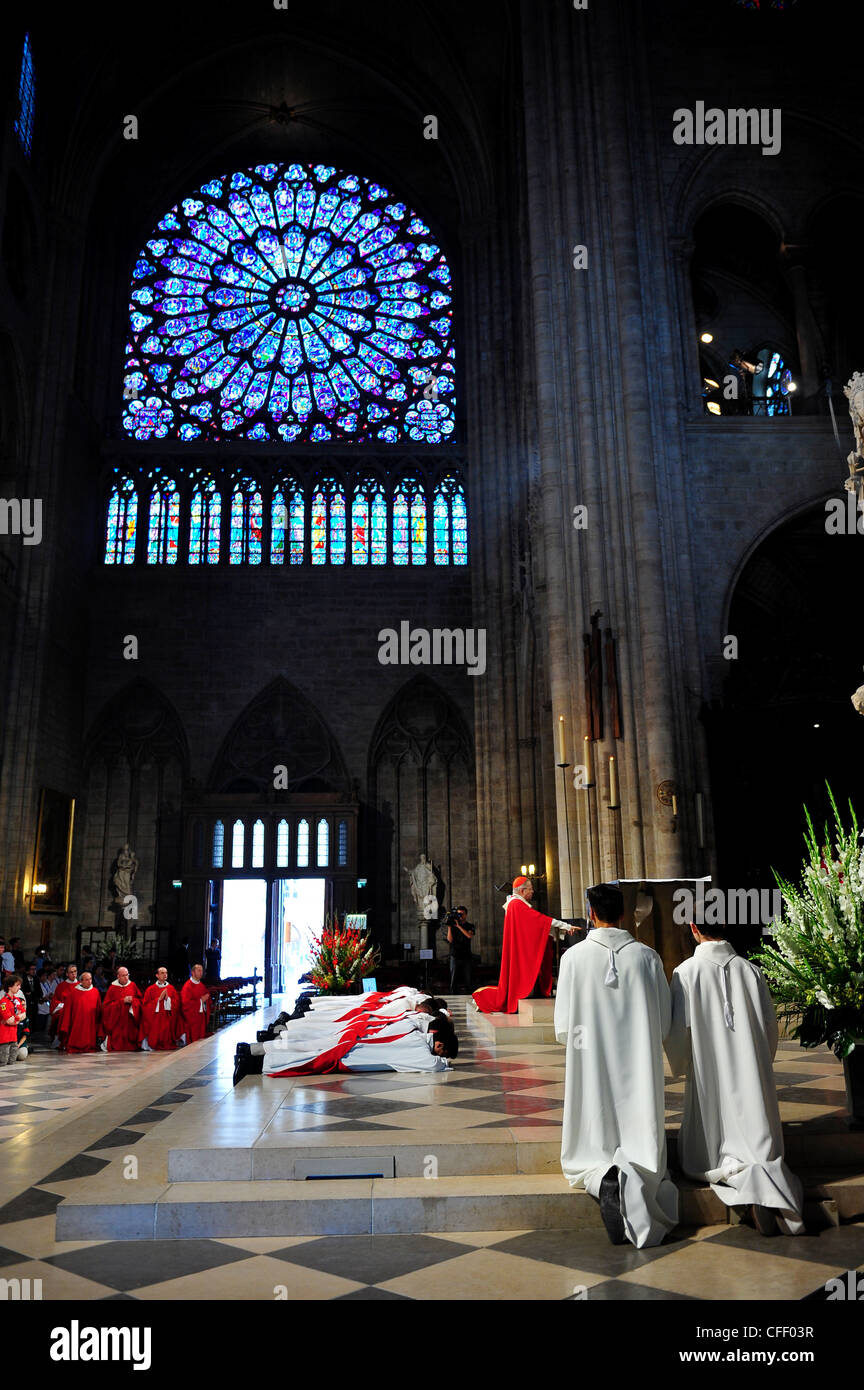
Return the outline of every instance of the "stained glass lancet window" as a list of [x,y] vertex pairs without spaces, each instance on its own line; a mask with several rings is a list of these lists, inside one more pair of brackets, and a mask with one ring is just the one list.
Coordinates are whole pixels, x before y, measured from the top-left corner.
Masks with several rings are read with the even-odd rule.
[[309,861],[309,826],[308,821],[304,818],[299,821],[297,829],[297,837],[296,862],[298,867],[308,867]]
[[213,840],[212,863],[213,867],[221,868],[223,866],[224,848],[224,824],[221,820],[217,820],[214,826],[213,835]]
[[277,842],[276,865],[279,868],[283,868],[288,867],[289,861],[289,822],[284,818],[279,821],[277,829]]
[[172,479],[157,475],[153,483],[149,506],[147,564],[176,564],[178,556],[180,501],[177,485]]
[[25,36],[19,78],[17,112],[14,120],[13,127],[23,150],[27,155],[31,155],[35,114],[35,80],[31,41],[29,33]]
[[232,834],[232,867],[241,869],[244,865],[245,837],[245,828],[242,819],[238,819],[234,822]]
[[326,477],[314,488],[311,506],[311,558],[313,564],[344,564],[346,557],[346,506],[344,489],[338,481],[331,477]]
[[433,507],[433,556],[435,565],[467,565],[467,511],[462,483],[453,475],[447,475],[435,488]]
[[264,852],[265,830],[263,821],[259,818],[253,825],[252,848],[252,868],[259,868],[264,866]]
[[452,273],[427,223],[379,183],[323,165],[270,163],[212,179],[168,211],[140,252],[132,273],[129,344],[123,378],[135,384],[137,398],[124,401],[124,428],[135,439],[328,441],[443,444],[454,433],[455,365],[452,337]]
[[133,564],[135,556],[138,499],[135,486],[131,478],[117,478],[112,488],[108,505],[105,559],[105,564]]
[[221,497],[213,478],[206,478],[198,481],[193,491],[190,514],[189,564],[214,564],[219,562],[221,514]]
[[352,503],[351,522],[352,549],[351,556],[353,565],[382,565],[387,563],[387,506],[383,487],[375,478],[368,478],[357,485]]
[[772,416],[790,414],[790,393],[791,373],[780,354],[769,347],[764,347],[754,354],[762,364],[761,370],[754,375],[752,392],[753,398],[753,414]]
[[338,863],[339,867],[343,867],[347,866],[348,858],[348,827],[346,821],[342,820],[338,822]]
[[412,476],[401,479],[394,494],[392,523],[393,527],[393,563],[399,565],[424,565],[427,559],[427,511],[425,491],[421,479]]
[[260,564],[262,556],[263,506],[260,488],[249,478],[242,478],[235,482],[232,493],[230,523],[229,562],[233,564],[249,563]]
[[302,489],[296,481],[292,479],[278,484],[274,491],[271,503],[271,564],[284,564],[287,541],[289,563],[294,564],[303,564],[305,544],[305,503]]
[[329,824],[326,819],[319,819],[317,829],[317,866],[329,866]]

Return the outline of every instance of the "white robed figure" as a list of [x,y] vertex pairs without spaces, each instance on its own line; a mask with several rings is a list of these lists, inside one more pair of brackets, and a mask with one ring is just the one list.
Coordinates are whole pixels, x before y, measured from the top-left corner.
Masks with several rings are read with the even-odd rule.
[[752,1205],[757,1226],[765,1234],[773,1233],[774,1219],[785,1234],[803,1233],[801,1215],[803,1196],[800,1180],[785,1166],[782,1131],[773,1067],[778,1038],[776,1012],[760,969],[737,954],[727,941],[709,936],[690,924],[697,945],[693,957],[676,968],[672,981],[673,1024],[665,1045],[673,1075],[687,1074],[684,1113],[679,1139],[679,1163],[688,1176],[708,1182],[726,1206]]
[[667,1172],[664,1093],[663,1042],[671,1021],[671,997],[659,955],[615,923],[623,918],[623,895],[609,884],[587,890],[593,927],[586,939],[566,952],[561,963],[554,1017],[556,1038],[567,1047],[561,1164],[568,1181],[598,1198],[608,1233],[617,1244],[625,1238],[638,1247],[657,1245],[678,1222],[678,1193]]

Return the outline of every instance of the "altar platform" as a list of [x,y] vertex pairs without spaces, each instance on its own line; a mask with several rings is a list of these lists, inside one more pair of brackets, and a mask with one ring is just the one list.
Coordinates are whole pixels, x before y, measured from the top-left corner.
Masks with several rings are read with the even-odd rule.
[[[548,1026],[545,1000],[502,1024],[483,1020],[462,999],[451,1001],[462,1045],[453,1071],[425,1076],[392,1074],[275,1079],[253,1076],[232,1087],[233,1047],[262,1026],[272,1009],[178,1053],[70,1058],[38,1053],[0,1079],[9,1132],[0,1169],[0,1254],[5,1278],[43,1278],[43,1298],[270,1298],[282,1282],[293,1298],[470,1297],[482,1286],[490,1298],[569,1298],[577,1285],[602,1298],[690,1297],[697,1286],[703,1298],[805,1298],[843,1270],[864,1265],[864,1135],[846,1127],[842,1071],[832,1054],[781,1043],[775,1070],[790,1160],[806,1184],[811,1235],[798,1240],[766,1239],[735,1222],[709,1189],[681,1181],[682,1224],[661,1248],[644,1252],[610,1246],[592,1198],[569,1189],[558,1166],[565,1055],[558,1044],[531,1040],[529,1029]],[[683,1102],[683,1084],[668,1081],[665,1101],[671,1161]]]

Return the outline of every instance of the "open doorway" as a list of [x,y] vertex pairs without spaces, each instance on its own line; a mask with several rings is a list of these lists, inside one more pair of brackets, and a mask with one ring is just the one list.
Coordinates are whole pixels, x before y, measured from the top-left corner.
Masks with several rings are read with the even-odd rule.
[[221,975],[223,979],[250,977],[256,973],[263,978],[265,971],[265,943],[267,919],[267,883],[266,879],[226,878],[222,885],[221,942]]
[[[281,960],[281,986],[288,995],[295,991],[300,977],[310,969],[312,940],[321,934],[324,925],[326,880],[322,878],[280,879],[274,884],[277,921],[281,930],[279,941]],[[274,989],[276,988],[277,972],[274,968]],[[276,954],[274,950],[274,967],[276,962]]]

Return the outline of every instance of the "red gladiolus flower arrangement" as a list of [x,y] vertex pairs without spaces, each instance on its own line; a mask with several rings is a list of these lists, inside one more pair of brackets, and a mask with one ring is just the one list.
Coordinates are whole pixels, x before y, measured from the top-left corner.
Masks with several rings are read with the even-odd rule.
[[368,938],[366,933],[340,925],[337,914],[332,921],[312,943],[312,963],[310,973],[311,982],[324,993],[341,993],[355,986],[363,977],[372,973],[380,962],[380,951]]

